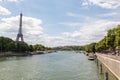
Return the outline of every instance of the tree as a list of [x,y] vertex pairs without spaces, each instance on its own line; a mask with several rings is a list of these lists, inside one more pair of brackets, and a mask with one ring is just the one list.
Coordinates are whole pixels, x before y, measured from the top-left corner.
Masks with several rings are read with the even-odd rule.
[[34,51],[33,45],[29,45],[29,50],[30,52]]
[[15,42],[11,39],[6,37],[0,37],[0,45],[1,51],[5,51],[3,52],[13,50],[15,48],[15,44],[14,46]]
[[39,50],[44,51],[45,49],[45,47],[44,46],[40,44],[35,44],[37,45],[33,45],[34,50]]
[[120,25],[118,25],[118,26],[115,31],[116,31],[115,34],[116,34],[115,37],[115,42],[114,43],[115,47],[120,46]]
[[15,51],[20,52],[24,52],[29,51],[29,47],[27,43],[23,42],[18,42],[17,44],[16,42],[17,50]]

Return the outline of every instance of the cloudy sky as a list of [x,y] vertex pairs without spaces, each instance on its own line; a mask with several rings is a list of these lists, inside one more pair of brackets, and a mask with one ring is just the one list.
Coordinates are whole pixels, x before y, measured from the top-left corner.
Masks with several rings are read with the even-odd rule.
[[19,23],[19,15],[22,11],[23,15],[23,33],[25,42],[29,43],[30,44],[37,44],[35,43],[41,44],[52,47],[55,46],[74,45],[84,45],[92,42],[96,42],[100,40],[106,35],[107,31],[108,30],[115,27],[119,24],[120,24],[120,0],[0,0],[0,36],[2,36],[9,37],[16,41],[16,36],[18,31]]

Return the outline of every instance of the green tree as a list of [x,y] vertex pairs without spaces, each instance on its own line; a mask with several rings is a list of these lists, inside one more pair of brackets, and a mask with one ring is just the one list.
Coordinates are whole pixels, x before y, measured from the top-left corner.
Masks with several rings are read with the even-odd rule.
[[46,49],[43,45],[39,44],[37,44],[33,46],[34,50],[39,50],[44,51]]
[[27,43],[23,42],[19,43],[21,42],[17,43],[16,42],[17,50],[15,51],[20,52],[24,52],[29,51],[29,47]]
[[29,45],[29,51],[32,51],[30,52],[34,51],[33,45]]

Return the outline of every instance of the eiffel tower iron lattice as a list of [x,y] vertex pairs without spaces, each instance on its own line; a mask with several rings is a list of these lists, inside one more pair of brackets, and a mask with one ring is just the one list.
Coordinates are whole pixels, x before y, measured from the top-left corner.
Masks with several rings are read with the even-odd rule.
[[[20,13],[20,20],[18,33],[16,38],[16,42],[24,42],[22,31],[22,13]],[[18,40],[21,39],[21,41]]]

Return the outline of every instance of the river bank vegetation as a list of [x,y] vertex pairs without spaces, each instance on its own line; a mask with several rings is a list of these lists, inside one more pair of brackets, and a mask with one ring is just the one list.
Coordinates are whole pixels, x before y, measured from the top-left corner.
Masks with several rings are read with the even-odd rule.
[[83,50],[83,47],[81,46],[61,46],[59,47],[55,47],[51,49],[55,50],[66,51],[73,51],[71,50],[78,51]]
[[17,42],[7,37],[0,37],[0,52],[6,52],[10,51],[15,52],[27,52],[25,51],[30,52],[31,52],[39,50],[41,51],[50,50],[51,48],[46,47],[40,44],[30,45],[25,42],[21,43],[15,43]]
[[107,34],[103,39],[96,43],[93,43],[83,46],[83,49],[88,52],[106,52],[104,53],[112,52],[116,52],[116,50],[120,51],[120,25],[116,26],[118,27],[108,30]]
[[65,46],[59,47],[49,48],[44,46],[40,44],[32,45],[30,45],[24,42],[25,43],[19,44],[15,44],[17,43],[13,40],[9,38],[5,37],[0,37],[0,51],[2,52],[6,52],[10,51],[17,52],[21,51],[22,52],[31,51],[29,52],[38,51],[36,50],[40,51],[51,50],[51,49],[56,50],[78,50],[76,51],[82,50],[88,52],[95,52],[93,53],[98,52],[104,52],[106,53],[111,52],[115,52],[116,48],[119,52],[120,50],[120,25],[116,26],[118,27],[108,30],[107,34],[103,39],[98,42],[91,43],[83,46]]
[[58,50],[82,50],[88,52],[93,52],[93,53],[97,52],[112,53],[114,52],[115,53],[117,48],[118,51],[120,51],[120,25],[116,26],[118,27],[108,30],[108,31],[106,36],[98,42],[94,42],[83,46],[70,46],[56,47],[53,49]]

